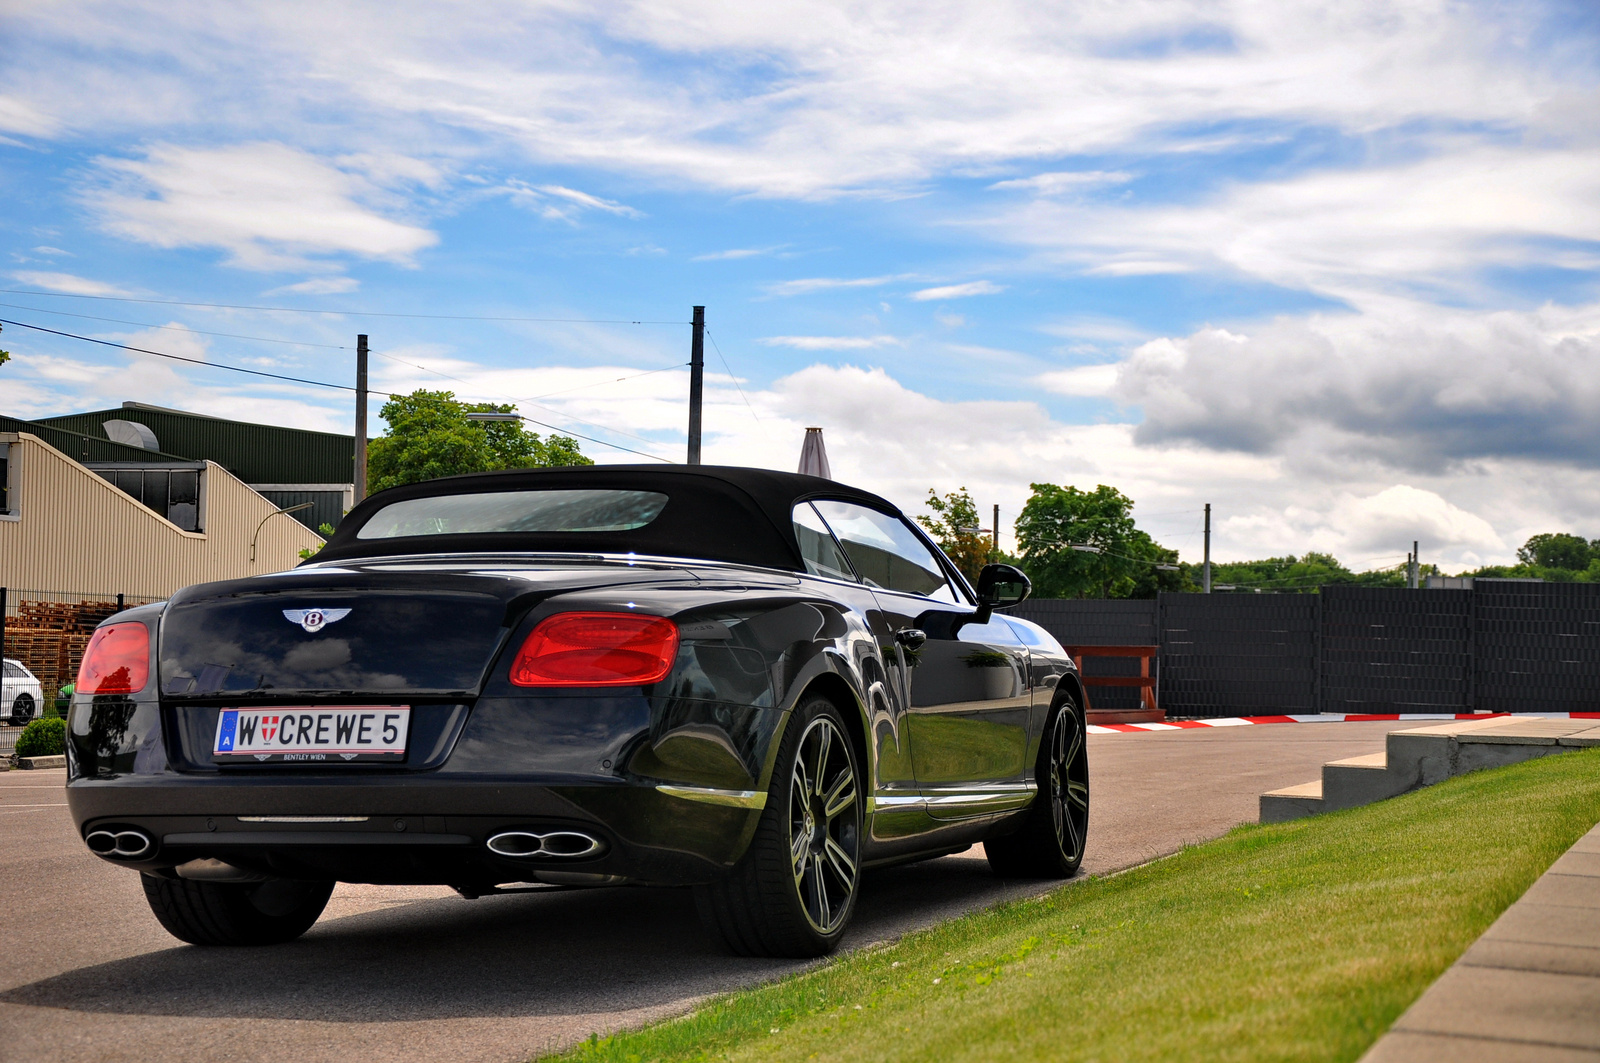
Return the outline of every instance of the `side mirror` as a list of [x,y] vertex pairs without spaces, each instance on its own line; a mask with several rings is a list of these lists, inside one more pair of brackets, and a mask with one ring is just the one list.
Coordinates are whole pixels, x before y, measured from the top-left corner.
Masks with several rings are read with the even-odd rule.
[[1031,592],[1031,581],[1021,570],[1011,565],[995,563],[986,565],[980,573],[976,588],[979,601],[979,610],[975,620],[980,623],[987,623],[993,608],[1014,605],[1026,599]]

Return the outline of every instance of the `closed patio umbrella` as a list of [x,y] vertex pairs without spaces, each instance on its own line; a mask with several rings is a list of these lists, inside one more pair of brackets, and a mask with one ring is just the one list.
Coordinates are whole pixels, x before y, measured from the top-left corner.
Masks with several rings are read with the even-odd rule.
[[831,471],[822,436],[823,431],[822,427],[807,427],[798,468],[799,473],[831,479]]

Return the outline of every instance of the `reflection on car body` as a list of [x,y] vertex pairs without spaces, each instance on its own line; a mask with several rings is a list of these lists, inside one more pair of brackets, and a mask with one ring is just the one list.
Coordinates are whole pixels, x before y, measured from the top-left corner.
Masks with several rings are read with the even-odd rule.
[[[825,479],[749,469],[616,466],[455,476],[382,492],[357,505],[316,559],[288,573],[188,587],[167,602],[126,611],[99,627],[85,655],[69,726],[69,804],[87,844],[103,858],[139,871],[156,917],[183,940],[219,944],[287,941],[314,923],[335,881],[448,884],[470,898],[518,883],[693,885],[707,925],[737,953],[811,956],[833,949],[849,923],[864,870],[983,844],[1000,874],[1071,875],[1081,861],[1088,803],[1081,688],[1069,657],[1042,628],[994,610],[1027,595],[1026,577],[1008,565],[989,566],[975,590],[926,536],[885,499]],[[382,744],[358,725],[368,716],[389,720]]]

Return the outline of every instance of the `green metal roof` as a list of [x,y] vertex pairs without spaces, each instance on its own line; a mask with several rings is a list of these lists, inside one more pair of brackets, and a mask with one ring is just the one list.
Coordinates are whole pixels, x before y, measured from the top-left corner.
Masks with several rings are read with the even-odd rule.
[[[28,424],[61,429],[91,437],[119,450],[116,455],[96,456],[94,460],[128,460],[124,455],[130,451],[148,458],[156,453],[118,445],[105,438],[104,423],[109,420],[124,420],[144,424],[156,435],[163,456],[192,460],[208,459],[218,463],[247,483],[346,484],[353,482],[353,436],[238,421],[129,402],[120,408],[43,418]],[[81,459],[79,452],[57,447]],[[37,432],[38,427],[20,430]]]
[[153,460],[180,462],[192,460],[184,456],[117,443],[105,437],[102,431],[92,435],[44,422],[29,421],[0,415],[0,432],[23,432],[35,435],[59,451],[80,462],[129,461],[149,462]]

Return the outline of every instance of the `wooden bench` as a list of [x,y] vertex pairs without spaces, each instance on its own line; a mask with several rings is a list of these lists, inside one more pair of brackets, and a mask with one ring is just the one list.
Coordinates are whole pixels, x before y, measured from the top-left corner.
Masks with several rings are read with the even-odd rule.
[[[1091,686],[1110,687],[1134,687],[1140,689],[1140,708],[1133,710],[1095,710],[1090,702],[1085,705],[1087,721],[1091,723],[1117,723],[1158,722],[1165,719],[1165,712],[1159,707],[1157,697],[1157,679],[1151,675],[1153,658],[1158,651],[1157,646],[1073,646],[1065,648],[1078,668],[1088,702],[1087,688]],[[1085,657],[1135,657],[1140,659],[1140,676],[1092,676],[1085,674],[1083,663]]]

